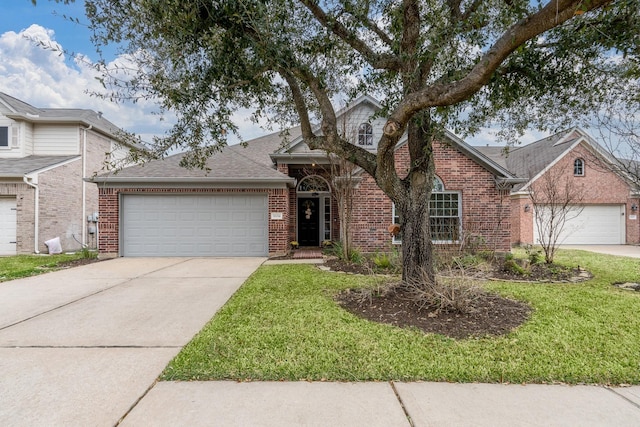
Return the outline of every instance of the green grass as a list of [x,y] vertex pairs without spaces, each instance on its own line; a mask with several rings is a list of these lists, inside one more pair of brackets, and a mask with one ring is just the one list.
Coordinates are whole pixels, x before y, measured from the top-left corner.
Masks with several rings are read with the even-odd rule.
[[583,266],[595,275],[594,279],[578,284],[537,284],[487,283],[486,287],[506,296],[526,301],[533,306],[534,312],[528,322],[506,336],[455,340],[444,336],[368,322],[344,311],[333,302],[332,295],[346,288],[377,285],[374,278],[321,272],[311,266],[290,265],[261,267],[191,342],[173,360],[162,375],[162,380],[211,380],[215,379],[256,380],[427,380],[431,381],[539,383],[556,382],[577,383],[640,384],[640,294],[613,289],[612,282],[636,280],[640,277],[640,261],[577,251],[561,251],[557,257],[557,262]]
[[61,263],[89,257],[95,257],[93,252],[79,252],[74,254],[46,255],[21,255],[4,257],[0,257],[0,282],[31,276],[53,271],[59,268]]

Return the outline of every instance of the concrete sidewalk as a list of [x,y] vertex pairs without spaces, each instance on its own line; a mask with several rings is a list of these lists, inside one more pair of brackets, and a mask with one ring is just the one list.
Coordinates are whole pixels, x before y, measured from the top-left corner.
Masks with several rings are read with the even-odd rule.
[[161,382],[156,385],[122,422],[122,426],[330,426],[515,426],[640,426],[640,387],[610,388],[590,386],[415,383],[248,382]]

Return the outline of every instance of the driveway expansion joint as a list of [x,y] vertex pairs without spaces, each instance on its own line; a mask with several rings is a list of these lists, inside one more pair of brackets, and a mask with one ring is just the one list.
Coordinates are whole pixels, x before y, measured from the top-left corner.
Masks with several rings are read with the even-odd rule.
[[100,294],[104,292],[115,288],[123,284],[128,283],[136,278],[132,278],[108,287],[99,290],[95,292],[81,297],[76,299],[39,313],[20,320],[10,324],[4,326],[0,326],[0,331],[4,330],[9,328],[23,323],[41,316],[71,305],[89,298]]
[[390,385],[407,419],[407,421],[410,427],[414,427],[414,424],[412,419],[398,391],[395,386],[394,382],[393,381],[389,381],[389,385]]
[[617,396],[623,399],[635,407],[639,409],[640,409],[640,404],[639,404],[625,396],[619,393],[614,389],[610,387],[606,386],[604,386],[604,388],[615,394]]

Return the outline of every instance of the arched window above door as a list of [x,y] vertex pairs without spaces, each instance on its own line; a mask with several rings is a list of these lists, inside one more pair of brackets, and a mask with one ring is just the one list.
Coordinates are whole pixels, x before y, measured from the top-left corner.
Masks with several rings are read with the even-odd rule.
[[326,180],[320,176],[316,175],[312,175],[306,177],[301,180],[297,187],[297,192],[313,192],[317,193],[324,192],[330,192],[330,188]]

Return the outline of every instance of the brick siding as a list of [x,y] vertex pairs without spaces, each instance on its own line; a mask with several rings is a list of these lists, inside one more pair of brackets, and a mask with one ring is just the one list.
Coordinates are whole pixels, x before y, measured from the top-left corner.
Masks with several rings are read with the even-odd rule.
[[[635,244],[640,243],[640,220],[631,218],[633,213],[631,207],[634,203],[638,205],[640,200],[636,197],[632,197],[629,185],[615,173],[608,169],[582,142],[551,168],[550,172],[564,180],[567,177],[574,182],[576,186],[584,188],[584,198],[582,203],[587,205],[602,204],[608,204],[625,205],[625,216],[626,244]],[[524,211],[524,204],[532,205],[530,199],[525,196],[519,196],[522,198],[512,200],[512,211],[514,215],[514,221],[519,220],[519,232],[512,240],[514,244],[529,244],[534,242],[533,229],[533,209],[526,213]],[[573,165],[576,158],[584,159],[584,176],[573,176]]]
[[[510,250],[510,204],[508,191],[498,191],[496,187],[493,174],[449,145],[435,143],[434,150],[436,173],[442,180],[447,191],[460,191],[462,207],[462,223],[463,231],[482,236],[481,248],[503,251]],[[392,202],[377,185],[372,177],[365,173],[358,187],[355,198],[351,229],[353,244],[364,252],[388,251],[393,245],[387,228],[392,222]],[[396,151],[396,167],[400,175],[406,175],[409,164],[408,147],[405,145]],[[291,240],[296,240],[296,193],[293,188],[290,192],[291,221],[289,227]],[[336,240],[339,236],[337,216],[337,209],[332,209],[333,223],[332,237]],[[290,175],[300,180],[305,174],[299,169],[291,171]]]

